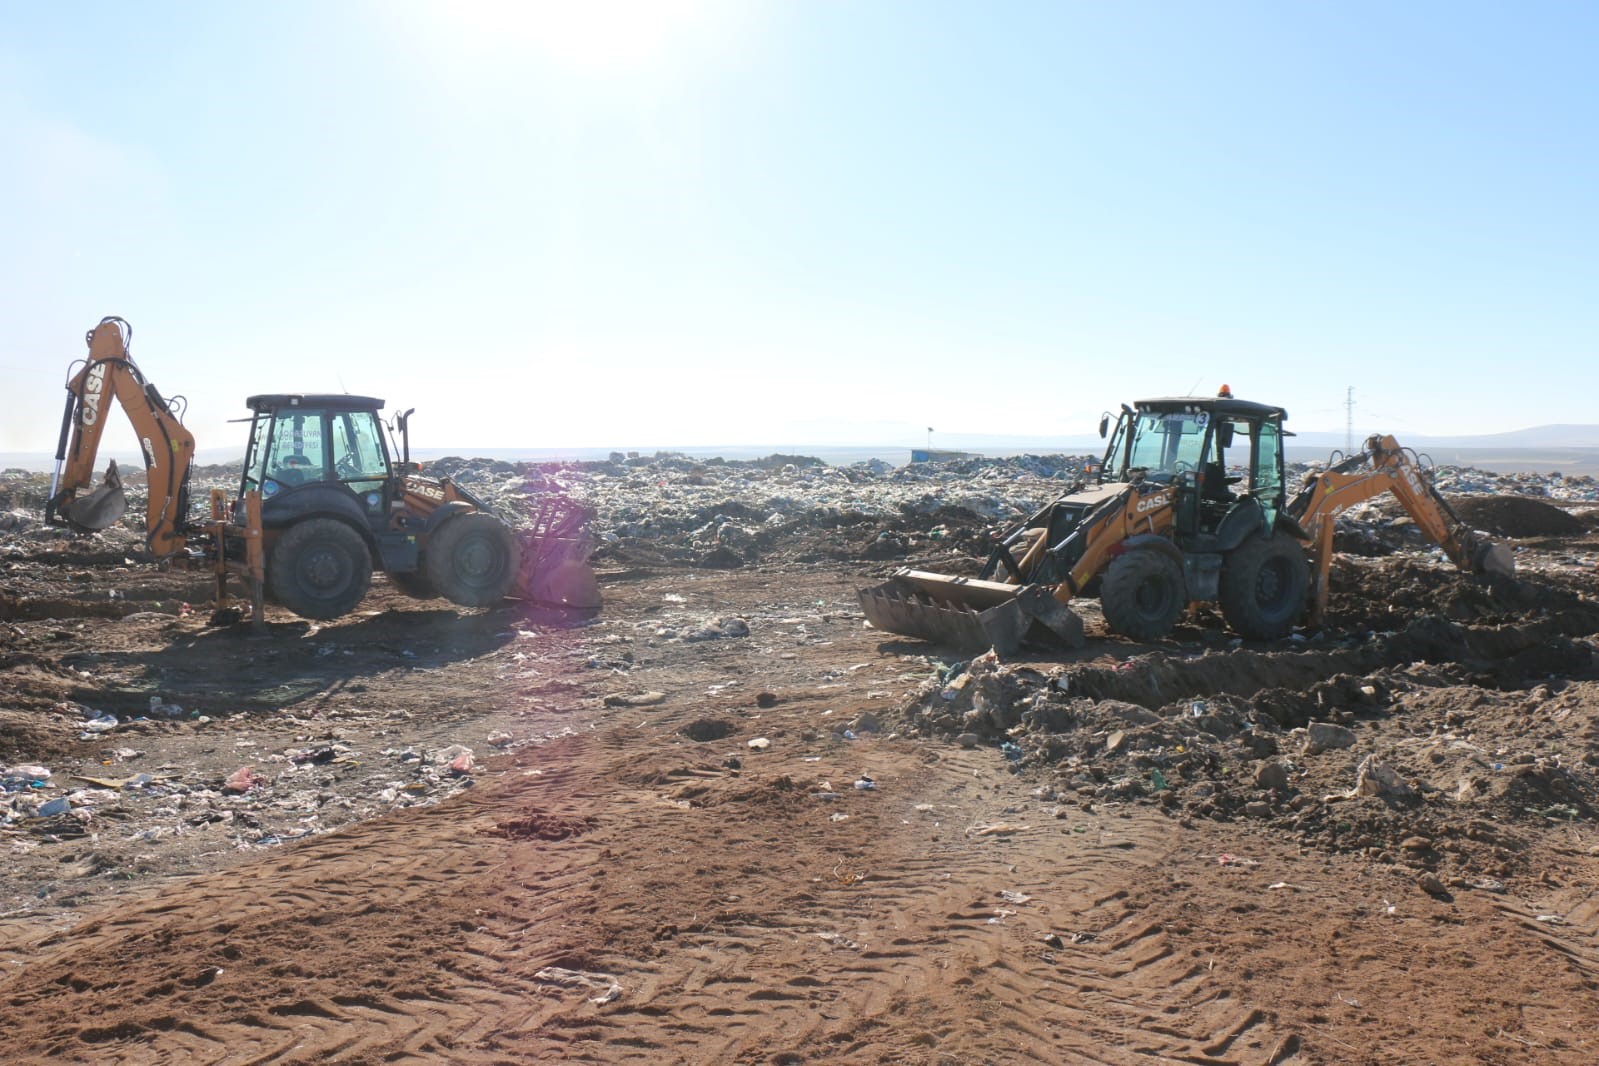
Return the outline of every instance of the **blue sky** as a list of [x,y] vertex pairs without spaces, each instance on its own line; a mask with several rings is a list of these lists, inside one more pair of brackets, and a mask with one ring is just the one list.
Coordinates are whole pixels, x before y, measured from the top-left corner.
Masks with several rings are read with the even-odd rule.
[[1570,3],[978,3],[800,0],[300,2],[267,4],[0,4],[0,376],[0,450],[53,450],[66,368],[102,314],[131,320],[138,362],[163,392],[185,394],[201,448],[242,446],[243,397],[256,391],[352,391],[415,407],[418,443],[455,447],[922,443],[927,425],[949,434],[1081,435],[1121,400],[1233,386],[1239,396],[1286,405],[1299,430],[1343,430],[1345,388],[1355,387],[1357,429],[1423,434],[1492,433],[1552,422],[1599,423],[1599,63],[1599,5]]

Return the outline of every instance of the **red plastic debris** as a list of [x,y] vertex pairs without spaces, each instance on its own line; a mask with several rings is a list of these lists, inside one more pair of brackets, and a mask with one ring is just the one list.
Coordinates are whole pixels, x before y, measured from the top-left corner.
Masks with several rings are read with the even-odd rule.
[[242,794],[263,783],[262,779],[254,773],[252,766],[243,766],[228,777],[223,786],[222,790],[223,794]]

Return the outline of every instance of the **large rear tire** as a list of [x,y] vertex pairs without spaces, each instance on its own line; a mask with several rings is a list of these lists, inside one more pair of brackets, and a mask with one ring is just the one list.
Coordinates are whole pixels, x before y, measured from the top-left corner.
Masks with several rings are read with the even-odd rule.
[[1186,596],[1181,565],[1166,552],[1154,549],[1132,550],[1115,559],[1106,570],[1100,590],[1101,607],[1108,626],[1113,631],[1137,640],[1155,640],[1163,636],[1173,628],[1185,605]]
[[430,537],[425,551],[427,576],[440,594],[457,605],[472,607],[493,605],[505,598],[516,581],[520,566],[520,549],[512,532],[499,518],[483,512],[470,512],[450,519]]
[[1310,572],[1304,548],[1291,536],[1280,534],[1269,537],[1252,537],[1227,557],[1220,579],[1220,605],[1228,624],[1242,636],[1253,639],[1280,639],[1288,634],[1304,613],[1309,590]]
[[335,519],[311,518],[291,527],[279,537],[273,550],[267,575],[267,583],[275,599],[297,615],[314,620],[327,620],[347,614],[359,604],[368,591],[371,575],[371,557],[365,542],[354,529]]

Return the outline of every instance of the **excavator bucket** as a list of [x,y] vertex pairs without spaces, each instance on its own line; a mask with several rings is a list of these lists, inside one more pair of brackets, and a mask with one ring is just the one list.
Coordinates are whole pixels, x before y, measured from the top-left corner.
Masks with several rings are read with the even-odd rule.
[[542,499],[531,526],[522,536],[522,562],[518,586],[521,597],[541,606],[586,613],[597,612],[601,606],[601,592],[589,560],[594,544],[589,524],[593,516],[591,509],[565,498],[551,496]]
[[63,509],[63,513],[72,526],[84,531],[95,532],[108,528],[121,519],[129,506],[115,462],[111,460],[102,484],[87,494],[74,500]]
[[1025,638],[1051,635],[1071,648],[1084,646],[1082,619],[1055,598],[1049,587],[1034,585],[1025,586],[967,578],[951,577],[905,568],[878,587],[859,590],[858,596],[868,621],[878,629],[975,652],[992,648],[1004,656],[1015,652]]
[[1484,543],[1479,549],[1473,562],[1474,568],[1479,572],[1508,577],[1514,576],[1515,568],[1514,556],[1512,550],[1504,545],[1495,543]]

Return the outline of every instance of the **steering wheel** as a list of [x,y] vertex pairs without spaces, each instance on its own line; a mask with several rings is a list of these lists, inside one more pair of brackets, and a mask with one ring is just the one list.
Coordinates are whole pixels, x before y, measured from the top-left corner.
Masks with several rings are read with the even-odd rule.
[[1196,468],[1191,462],[1179,459],[1173,462],[1171,473],[1174,481],[1183,475],[1194,472]]
[[335,472],[341,478],[348,479],[358,477],[361,473],[351,455],[345,455],[338,458],[335,463]]

